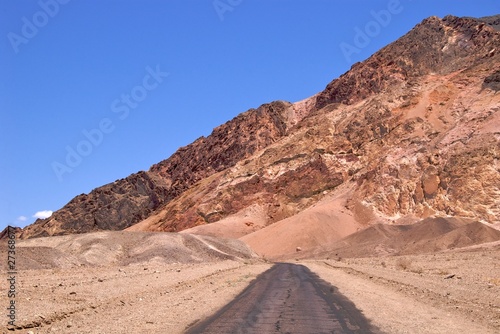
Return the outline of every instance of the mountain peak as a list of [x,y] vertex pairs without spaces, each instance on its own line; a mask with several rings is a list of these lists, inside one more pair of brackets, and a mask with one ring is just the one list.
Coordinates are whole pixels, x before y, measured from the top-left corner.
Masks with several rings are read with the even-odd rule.
[[491,52],[495,52],[495,46],[499,44],[500,36],[493,28],[476,19],[462,18],[449,15],[442,19],[434,16],[425,19],[409,32],[401,38],[380,50],[363,62],[354,64],[350,70],[329,84],[323,92],[318,95],[315,109],[320,109],[328,104],[335,103],[351,104],[387,89],[392,85],[407,81],[413,78],[433,73],[439,73],[444,74],[463,69],[473,63],[480,61]]

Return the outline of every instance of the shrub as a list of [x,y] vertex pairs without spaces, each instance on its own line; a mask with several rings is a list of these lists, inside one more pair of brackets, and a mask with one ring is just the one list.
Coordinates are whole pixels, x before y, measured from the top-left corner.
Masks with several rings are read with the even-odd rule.
[[399,269],[404,270],[408,270],[411,266],[412,262],[410,259],[403,257],[399,258],[398,259],[396,262],[396,267]]

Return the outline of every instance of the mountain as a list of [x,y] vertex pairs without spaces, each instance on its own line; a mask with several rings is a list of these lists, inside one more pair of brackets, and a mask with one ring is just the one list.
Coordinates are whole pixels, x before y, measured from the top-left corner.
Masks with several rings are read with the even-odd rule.
[[39,220],[23,229],[22,238],[106,230],[181,231],[241,238],[253,248],[259,248],[265,242],[292,249],[333,242],[375,224],[409,224],[433,216],[450,216],[466,218],[493,226],[500,223],[500,65],[500,33],[498,29],[499,16],[477,19],[448,16],[442,19],[431,16],[395,42],[383,48],[365,61],[354,64],[349,71],[333,81],[321,92],[303,101],[295,103],[276,101],[242,113],[232,120],[214,129],[209,137],[202,137],[151,168],[78,196],[47,219]]
[[235,165],[239,161],[249,157],[255,152],[274,142],[284,135],[288,126],[295,122],[297,117],[295,107],[289,103],[274,102],[246,112],[226,123],[214,129],[209,138],[201,137],[188,146],[180,148],[169,158],[151,167],[149,171],[137,173],[95,189],[88,194],[78,195],[62,208],[46,219],[39,219],[33,224],[25,228],[21,236],[23,238],[107,230],[121,230],[138,222],[147,217],[163,204],[171,201],[197,182]]

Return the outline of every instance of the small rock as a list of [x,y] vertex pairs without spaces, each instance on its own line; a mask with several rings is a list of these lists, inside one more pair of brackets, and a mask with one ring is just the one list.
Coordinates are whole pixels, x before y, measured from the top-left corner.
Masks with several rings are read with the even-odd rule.
[[76,295],[76,292],[73,291],[68,294],[72,295]]
[[296,247],[296,252],[301,252],[302,250],[302,248],[300,247]]
[[103,282],[103,279],[99,278],[98,281],[99,282]]
[[182,270],[180,269],[175,270],[178,272],[179,272]]
[[448,275],[445,277],[443,278],[446,279],[450,279],[456,276],[455,274],[452,274]]

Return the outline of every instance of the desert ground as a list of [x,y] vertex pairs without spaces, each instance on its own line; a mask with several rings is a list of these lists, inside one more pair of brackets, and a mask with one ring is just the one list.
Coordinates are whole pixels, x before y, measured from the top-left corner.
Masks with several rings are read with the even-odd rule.
[[[101,232],[74,236],[42,238],[18,241],[17,248],[18,264],[16,306],[17,316],[15,328],[7,329],[7,321],[3,320],[1,333],[183,333],[230,302],[261,274],[273,266],[271,262],[261,259],[240,241],[212,237],[169,233],[120,232]],[[287,262],[304,265],[353,303],[380,333],[498,333],[500,329],[500,242],[436,252],[430,254],[345,258],[338,257],[307,259],[290,258]],[[2,293],[2,305],[8,305],[7,297]],[[6,276],[6,267],[2,266],[2,276]],[[4,246],[1,257],[5,257]]]

